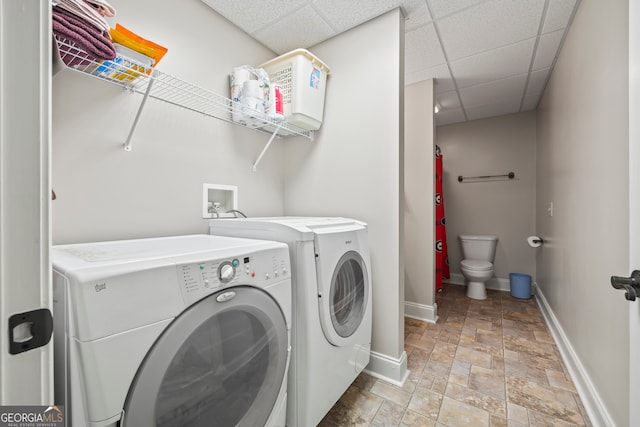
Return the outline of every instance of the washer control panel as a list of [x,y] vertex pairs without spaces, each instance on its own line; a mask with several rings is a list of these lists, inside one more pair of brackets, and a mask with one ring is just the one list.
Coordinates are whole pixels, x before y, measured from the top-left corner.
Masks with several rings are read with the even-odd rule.
[[246,285],[260,287],[264,287],[284,279],[290,279],[290,266],[288,249],[285,248],[259,252],[217,260],[206,260],[184,264],[176,265],[178,282],[184,302],[189,305],[216,291],[232,286]]

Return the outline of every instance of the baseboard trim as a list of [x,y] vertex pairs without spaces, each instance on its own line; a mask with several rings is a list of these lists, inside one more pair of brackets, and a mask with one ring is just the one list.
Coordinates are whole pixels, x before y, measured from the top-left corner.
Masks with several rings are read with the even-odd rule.
[[372,376],[383,380],[399,387],[402,387],[409,375],[409,372],[407,368],[407,356],[405,351],[402,352],[400,358],[396,359],[383,354],[372,351],[369,364],[365,367],[364,372]]
[[547,301],[542,291],[534,284],[535,292],[535,298],[567,368],[580,397],[591,422],[594,427],[606,427],[615,426],[615,424],[603,403],[585,369]]
[[405,301],[404,306],[404,316],[420,320],[431,323],[436,323],[438,318],[437,313],[437,304],[434,303],[432,306],[415,303],[413,302]]
[[[509,279],[494,277],[486,283],[486,288],[489,289],[510,292],[510,283]],[[465,281],[463,275],[459,273],[451,273],[451,278],[446,280],[449,283],[459,285],[464,285]]]

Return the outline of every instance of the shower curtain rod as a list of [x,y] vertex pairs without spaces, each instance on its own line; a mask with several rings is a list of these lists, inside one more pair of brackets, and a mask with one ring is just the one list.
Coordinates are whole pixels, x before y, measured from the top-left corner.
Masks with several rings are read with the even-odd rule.
[[458,182],[462,182],[466,179],[482,179],[499,178],[506,177],[509,179],[513,179],[515,178],[515,174],[514,172],[510,172],[506,174],[496,175],[475,176],[470,177],[458,176]]

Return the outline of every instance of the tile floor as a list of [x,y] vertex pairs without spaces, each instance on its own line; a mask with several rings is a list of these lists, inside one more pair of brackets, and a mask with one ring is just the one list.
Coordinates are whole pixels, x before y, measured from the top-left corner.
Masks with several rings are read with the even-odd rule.
[[320,427],[353,426],[503,427],[545,426],[591,426],[582,404],[534,299],[524,300],[512,298],[508,292],[488,291],[487,301],[477,301],[466,298],[464,286],[446,284],[436,297],[439,318],[436,324],[405,318],[405,348],[407,353],[410,376],[402,388],[364,374],[360,375],[320,423]]

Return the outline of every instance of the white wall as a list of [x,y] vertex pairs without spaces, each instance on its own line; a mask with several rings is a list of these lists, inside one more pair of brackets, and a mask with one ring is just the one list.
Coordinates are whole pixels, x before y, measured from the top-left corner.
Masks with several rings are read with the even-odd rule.
[[[53,78],[53,186],[59,198],[53,202],[53,240],[55,244],[73,242],[208,232],[206,221],[202,219],[202,183],[237,185],[239,209],[252,216],[283,214],[283,143],[275,141],[254,174],[251,165],[267,141],[267,136],[151,99],[144,109],[132,140],[133,151],[125,152],[122,148],[142,97],[99,80],[66,70]],[[168,48],[168,52],[158,66],[159,70],[228,97],[228,74],[235,65],[259,64],[275,55],[199,1],[180,2],[180,8],[160,7],[152,0],[112,0],[112,4],[118,12],[112,23],[118,22],[135,32]],[[293,138],[289,144],[307,144],[303,138]]]
[[433,101],[433,79],[405,86],[405,154],[404,167],[405,183],[404,194],[405,222],[404,243],[405,265],[405,315],[435,322],[436,311],[434,298],[435,245],[435,213],[434,204],[435,190],[434,185],[435,179]]
[[309,49],[331,68],[325,107],[324,124],[311,144],[287,144],[286,158],[287,170],[285,185],[285,214],[290,215],[323,215],[352,217],[368,223],[372,266],[373,310],[373,351],[399,361],[404,354],[403,343],[403,312],[404,294],[401,246],[403,214],[402,194],[403,146],[403,22],[400,11],[395,10]]
[[[499,239],[494,266],[496,277],[508,280],[510,272],[530,274],[535,277],[535,250],[527,245],[526,238],[535,233],[535,203],[536,173],[535,164],[536,142],[536,113],[532,111],[438,127],[436,131],[436,142],[443,152],[444,177],[443,188],[450,265],[452,273],[460,274],[461,253],[458,236],[462,234],[486,234],[497,235]],[[515,172],[514,180],[458,182],[458,176],[478,176],[509,173]]]
[[[585,377],[581,382],[588,386],[592,384],[604,407],[603,421],[608,425],[629,426],[629,345],[628,304],[621,292],[612,289],[609,276],[628,274],[629,247],[628,160],[628,1],[582,1],[574,20],[538,109],[537,198],[537,229],[547,242],[539,253],[537,264],[538,285],[566,338],[566,345],[574,352],[577,366]],[[552,200],[555,208],[553,217],[547,216],[546,207]]]

